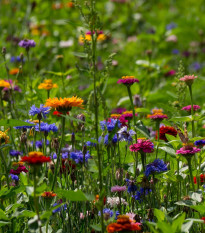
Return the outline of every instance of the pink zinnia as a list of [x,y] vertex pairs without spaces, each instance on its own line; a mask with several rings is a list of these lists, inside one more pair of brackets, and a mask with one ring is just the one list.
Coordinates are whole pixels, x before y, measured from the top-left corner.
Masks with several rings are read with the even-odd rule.
[[162,120],[166,118],[168,118],[166,114],[160,113],[155,113],[151,115],[146,116],[149,118],[153,120]]
[[115,185],[117,186],[113,186],[111,189],[111,192],[121,192],[126,191],[127,187],[125,186],[121,186]]
[[192,146],[190,145],[186,145],[175,152],[177,153],[175,154],[180,154],[184,156],[189,155],[187,156],[191,156],[195,154],[196,153],[200,152],[200,149]]
[[184,77],[180,78],[180,81],[184,81],[187,85],[192,85],[195,78],[196,80],[197,76],[191,75],[185,75]]
[[127,86],[131,86],[132,85],[136,82],[139,82],[139,80],[135,78],[133,77],[135,76],[123,76],[121,80],[120,78],[117,82],[117,83],[121,83]]
[[25,166],[19,165],[19,166],[16,170],[12,169],[10,170],[10,174],[18,175],[22,172],[27,173],[28,171]]
[[145,153],[152,153],[154,150],[154,145],[149,139],[147,140],[142,139],[138,139],[136,144],[134,144],[129,147],[130,151],[135,152],[141,151]]
[[[184,107],[180,110],[184,110],[188,112],[191,112],[191,105],[189,105]],[[193,110],[196,111],[201,108],[199,107],[201,106],[196,105],[193,105]]]
[[[122,117],[123,117],[127,120],[132,119],[133,118],[133,114],[132,111],[126,111],[122,113]],[[137,112],[136,114],[135,112],[135,116],[138,116]]]

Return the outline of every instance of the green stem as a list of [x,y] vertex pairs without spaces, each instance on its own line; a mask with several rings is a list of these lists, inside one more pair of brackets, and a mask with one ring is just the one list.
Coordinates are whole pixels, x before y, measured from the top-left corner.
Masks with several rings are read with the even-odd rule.
[[65,124],[65,117],[62,117],[62,134],[61,138],[60,145],[57,156],[57,163],[56,163],[54,175],[52,187],[52,192],[54,189],[55,185],[57,176],[57,172],[59,169],[60,158],[60,154],[64,138]]
[[142,151],[141,154],[141,158],[142,162],[143,172],[145,172],[145,159],[146,153],[145,155]]
[[192,122],[192,137],[195,137],[195,130],[193,117],[194,117],[193,101],[192,88],[192,86],[191,85],[187,86],[189,87],[189,90],[191,102],[191,108]]
[[193,178],[192,170],[191,163],[191,159],[193,158],[187,158],[188,165],[189,169],[190,177],[190,182],[192,185],[193,191],[195,191],[194,183]]
[[9,189],[10,189],[9,182],[9,172],[6,161],[4,157],[3,152],[4,151],[0,150],[0,155],[3,163],[5,167],[6,176],[6,180],[8,188]]
[[158,158],[158,154],[159,140],[160,135],[159,130],[160,123],[157,119],[156,121],[156,125],[157,135],[157,141],[156,154],[156,160]]

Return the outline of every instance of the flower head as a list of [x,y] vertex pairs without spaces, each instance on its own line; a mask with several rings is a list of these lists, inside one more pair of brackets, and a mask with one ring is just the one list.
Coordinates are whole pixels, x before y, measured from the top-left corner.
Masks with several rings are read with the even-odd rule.
[[36,45],[35,41],[33,40],[23,39],[25,40],[21,40],[18,45],[21,47],[22,47],[28,50],[29,49],[32,47],[35,47]]
[[39,165],[46,162],[50,162],[51,161],[50,157],[48,157],[44,156],[42,152],[32,151],[34,152],[29,152],[28,156],[24,156],[21,158],[21,162],[25,162],[29,164],[30,165]]
[[[180,110],[184,110],[188,112],[191,112],[191,105],[189,105],[184,107]],[[198,105],[193,105],[193,110],[196,111],[201,108],[200,107],[199,105]]]
[[107,129],[108,132],[111,132],[115,127],[116,125],[119,129],[121,126],[121,124],[119,120],[118,119],[114,119],[110,118],[106,121],[106,120],[101,121],[100,124],[101,128],[103,131]]
[[10,70],[9,71],[10,76],[11,75],[15,75],[19,73],[20,72],[21,72],[19,68],[14,68]]
[[[126,119],[124,120],[129,120],[133,118],[133,112],[131,111],[126,111],[122,113],[121,117],[124,117]],[[135,113],[135,117],[136,116],[139,114]]]
[[16,157],[23,154],[22,153],[22,152],[15,150],[10,150],[9,153],[11,156],[15,156]]
[[80,98],[74,96],[70,98],[62,98],[58,99],[57,97],[53,98],[50,98],[46,100],[46,104],[45,105],[49,107],[53,108],[60,112],[67,112],[71,110],[73,106],[74,107],[78,107],[82,108],[83,107],[82,102],[83,104],[83,100]]
[[10,83],[4,80],[0,80],[0,88],[10,88]]
[[53,83],[51,79],[47,79],[46,81],[45,79],[43,83],[40,83],[39,87],[38,85],[38,89],[41,89],[50,90],[54,88],[57,88],[58,86],[58,85]]
[[[168,141],[166,137],[166,133],[167,134],[171,135],[175,137],[177,136],[177,132],[174,127],[168,126],[161,126],[159,130],[159,139],[163,140],[167,142]],[[157,138],[157,133],[156,135],[156,140]]]
[[120,198],[121,200],[121,204],[125,205],[129,205],[128,204],[125,200],[125,199],[117,197],[108,197],[107,200],[107,204],[108,204],[112,207],[116,206],[120,204]]
[[205,140],[198,140],[193,143],[198,147],[201,148],[205,145]]
[[127,187],[125,186],[121,186],[115,185],[117,186],[113,186],[111,189],[111,192],[121,192],[126,191]]
[[176,154],[179,154],[183,156],[188,158],[193,156],[194,154],[200,152],[200,149],[195,147],[194,148],[192,144],[185,144],[183,147],[176,151]]
[[126,141],[131,142],[133,140],[132,137],[133,136],[137,133],[136,132],[132,130],[129,130],[128,132],[127,126],[125,126],[121,128],[118,132],[119,137],[119,141]]
[[[57,132],[58,130],[57,126],[54,124],[56,123],[50,124],[42,122],[40,124],[40,131],[47,132],[54,131],[52,132]],[[35,126],[35,130],[38,131],[39,131],[39,124],[36,124]]]
[[195,78],[196,80],[197,76],[191,75],[185,75],[184,77],[180,78],[180,81],[182,81],[186,83],[188,85],[192,85],[194,81]]
[[155,159],[157,160],[153,160],[155,161],[151,163],[146,166],[145,174],[147,177],[151,174],[159,173],[162,172],[167,171],[167,164],[163,162],[165,161],[159,159]]
[[24,166],[20,164],[19,163],[17,169],[15,165],[15,169],[11,169],[10,172],[10,174],[18,175],[22,172],[27,173],[28,171],[25,166]]
[[160,121],[166,118],[168,118],[167,115],[159,112],[158,114],[157,112],[150,115],[147,115],[147,118],[149,118],[153,120],[157,120]]
[[136,144],[134,144],[129,147],[130,151],[135,152],[139,152],[137,151],[141,152],[139,151],[146,153],[152,153],[154,150],[154,144],[148,139],[149,140],[142,139],[138,139]]
[[0,131],[0,146],[3,144],[8,144],[9,140],[9,137],[6,133],[8,130],[4,132],[2,131]]
[[49,191],[46,191],[42,193],[44,194],[40,195],[45,198],[52,198],[58,195],[54,193]]
[[82,151],[77,151],[79,152],[71,152],[70,154],[70,158],[76,162],[77,163],[83,163],[85,159],[85,162],[88,162],[88,159],[91,157],[88,150],[87,153],[84,155]]
[[50,112],[50,107],[44,107],[44,106],[42,103],[38,109],[35,105],[34,103],[30,109],[29,113],[32,117],[33,116],[37,115],[38,117],[38,119],[42,119],[42,115],[44,119],[45,117],[46,119],[46,115]]
[[127,86],[131,86],[132,85],[136,82],[139,83],[139,80],[137,79],[133,76],[123,76],[122,78],[117,81],[117,83],[121,83]]

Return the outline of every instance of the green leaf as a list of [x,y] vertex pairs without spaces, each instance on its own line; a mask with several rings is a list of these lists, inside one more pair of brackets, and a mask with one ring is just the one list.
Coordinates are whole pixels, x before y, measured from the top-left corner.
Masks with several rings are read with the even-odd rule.
[[169,121],[178,122],[191,122],[193,120],[192,116],[184,116],[182,117],[174,117],[170,119],[169,120]]
[[0,126],[14,127],[21,126],[34,126],[34,124],[28,123],[20,120],[12,119],[9,119],[5,120],[0,120]]
[[205,213],[205,205],[196,205],[198,206],[193,205],[189,207],[193,209],[194,209],[200,213],[202,215],[204,215]]
[[167,146],[161,147],[158,148],[166,152],[171,155],[171,156],[176,157],[176,154],[174,149],[170,147]]
[[69,190],[65,190],[59,189],[56,191],[56,195],[57,194],[59,198],[65,198],[66,200],[73,201],[91,201],[95,199],[94,195],[88,195],[84,194],[81,190],[75,191]]
[[91,225],[92,228],[96,231],[101,231],[101,225],[97,224],[99,225]]
[[9,220],[9,219],[6,215],[2,209],[0,209],[0,220]]
[[35,216],[37,214],[35,212],[28,210],[24,210],[22,211],[16,211],[12,216],[12,217],[21,218],[25,218],[23,217],[30,218],[31,218]]
[[77,57],[83,58],[87,58],[88,56],[88,54],[87,53],[77,52],[72,52],[73,55]]
[[175,232],[178,232],[181,228],[182,225],[185,219],[185,213],[181,213],[183,214],[179,214],[176,219],[175,218],[172,224],[172,227]]
[[136,108],[135,111],[137,113],[150,113],[150,110],[146,108]]
[[28,181],[26,173],[22,172],[21,172],[19,176],[20,180],[22,183],[22,184],[26,186],[27,184],[28,186]]
[[136,124],[135,126],[137,129],[138,130],[144,135],[149,138],[150,138],[150,133],[146,127],[140,119]]
[[162,211],[158,209],[154,209],[154,217],[155,215],[159,222],[162,221],[166,220],[165,219],[165,213]]
[[181,227],[181,231],[187,233],[191,232],[190,231],[191,226],[192,228],[193,223],[192,219],[191,221],[187,221],[189,222],[183,224]]
[[190,191],[188,195],[192,198],[191,199],[195,200],[193,201],[201,202],[203,197],[201,192],[199,191],[195,191],[197,192]]
[[0,221],[0,227],[10,224],[12,224],[10,222]]
[[0,192],[0,197],[1,199],[5,199],[10,198],[17,195],[19,193],[24,191],[25,190],[25,186],[20,186],[18,187],[12,187],[8,190],[7,188],[3,188]]

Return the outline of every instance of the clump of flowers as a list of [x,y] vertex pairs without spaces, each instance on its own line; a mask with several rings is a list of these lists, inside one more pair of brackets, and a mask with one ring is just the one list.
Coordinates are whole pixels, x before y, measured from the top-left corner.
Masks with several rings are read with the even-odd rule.
[[30,152],[29,151],[28,156],[24,156],[21,158],[21,162],[25,162],[29,164],[30,165],[41,165],[42,163],[49,162],[51,161],[50,157],[45,156],[42,152],[32,151],[34,152]]
[[[167,134],[171,135],[175,137],[177,136],[177,130],[174,129],[176,128],[169,126],[161,126],[159,130],[159,139],[162,140],[166,141],[166,142],[168,141],[166,137],[166,133]],[[156,138],[157,140],[157,136],[156,134]]]
[[33,116],[37,115],[37,117],[40,121],[42,118],[46,118],[46,115],[49,114],[50,110],[50,107],[44,107],[44,106],[42,103],[38,109],[35,105],[34,103],[30,109],[29,113],[32,117]]
[[168,170],[167,168],[167,164],[163,162],[165,161],[159,159],[155,159],[157,160],[153,160],[155,161],[151,163],[146,166],[145,174],[147,177],[152,174],[163,172]]
[[154,151],[154,145],[149,139],[145,140],[147,139],[138,139],[136,144],[131,145],[129,148],[131,152],[138,152],[151,153]]
[[117,83],[121,83],[125,85],[126,86],[130,86],[137,82],[138,84],[139,82],[140,81],[133,76],[123,76],[122,78],[117,81]]
[[38,85],[38,89],[41,89],[50,90],[54,88],[57,88],[58,86],[56,83],[55,85],[51,79],[47,79],[42,82],[44,83],[40,83],[39,87]]
[[119,215],[116,223],[112,223],[107,226],[107,228],[106,228],[108,233],[120,232],[127,231],[139,231],[141,230],[140,223],[135,223],[134,221],[130,220],[129,216],[123,215]]
[[50,98],[46,100],[46,104],[45,105],[54,109],[55,109],[60,112],[66,113],[72,109],[72,107],[78,107],[82,108],[83,106],[83,100],[80,98],[74,96],[70,98],[60,98],[54,97],[56,98]]
[[4,132],[2,131],[0,131],[0,146],[3,144],[8,144],[9,140],[9,137],[6,133],[8,130]]
[[[191,105],[189,105],[184,107],[180,110],[184,110],[188,112],[191,112]],[[200,106],[198,105],[193,105],[193,111],[198,111],[196,110],[200,109]]]
[[[40,131],[44,132],[48,132],[47,133],[51,131],[56,132],[58,131],[58,129],[56,125],[54,124],[56,123],[50,124],[42,122],[40,124]],[[36,124],[35,126],[35,130],[38,131],[39,131],[39,124]]]
[[196,78],[197,78],[197,76],[191,75],[185,75],[184,77],[180,78],[180,82],[181,81],[185,82],[188,86],[191,86]]
[[106,120],[101,121],[100,124],[101,128],[103,131],[107,129],[108,132],[110,132],[115,128],[116,124],[119,129],[121,127],[121,123],[118,119],[114,119],[110,118],[106,121]]
[[79,152],[71,152],[70,154],[70,158],[76,162],[77,163],[82,163],[85,162],[83,161],[88,162],[88,159],[91,157],[88,150],[87,153],[84,155],[82,151],[77,151]]

